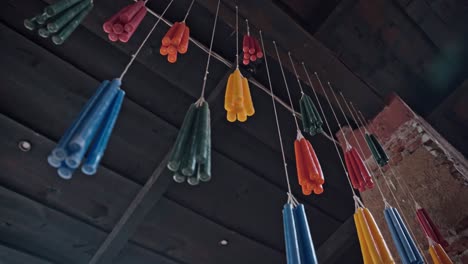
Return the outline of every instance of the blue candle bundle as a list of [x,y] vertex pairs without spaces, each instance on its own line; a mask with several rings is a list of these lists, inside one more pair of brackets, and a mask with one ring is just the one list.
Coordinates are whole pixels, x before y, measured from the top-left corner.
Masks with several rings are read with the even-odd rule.
[[423,264],[425,263],[421,254],[416,246],[415,242],[409,233],[407,228],[400,215],[397,209],[392,207],[387,207],[384,211],[385,218],[390,231],[391,235],[400,257],[403,264]]
[[113,79],[111,82],[107,80],[102,82],[96,92],[88,101],[78,116],[62,137],[57,145],[48,157],[48,163],[53,167],[58,169],[58,175],[64,179],[70,179],[75,169],[79,167],[87,151],[90,148],[86,159],[81,168],[82,172],[88,175],[92,175],[96,173],[98,165],[102,158],[114,126],[121,108],[125,92],[120,89],[121,79]]
[[300,204],[294,207],[291,203],[285,203],[283,210],[283,219],[285,240],[287,260],[287,264],[314,264],[318,263],[317,260],[311,235],[303,204]]

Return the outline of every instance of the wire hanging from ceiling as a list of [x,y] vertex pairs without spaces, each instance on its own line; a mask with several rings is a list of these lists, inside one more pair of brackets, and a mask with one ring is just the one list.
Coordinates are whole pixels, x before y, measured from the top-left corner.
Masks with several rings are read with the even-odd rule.
[[235,27],[236,35],[236,67],[233,73],[229,76],[226,88],[225,96],[224,107],[227,112],[227,116],[226,117],[229,122],[236,122],[234,121],[245,122],[249,116],[254,115],[255,111],[253,103],[251,96],[250,89],[247,78],[243,76],[239,68],[239,41],[238,37],[239,33],[238,24],[238,6],[236,6],[236,29]]
[[[287,263],[298,264],[318,264],[312,238],[310,234],[310,230],[304,206],[296,200],[291,191],[290,181],[287,169],[287,165],[278,116],[274,96],[269,67],[266,54],[265,55],[265,63],[272,101],[278,136],[282,154],[285,176],[288,188],[288,192],[287,193],[288,199],[283,208],[283,218]],[[261,31],[259,32],[262,48],[265,51],[263,37]]]
[[288,84],[286,78],[281,60],[275,40],[273,43],[285,86],[291,107],[293,110],[293,118],[296,126],[297,134],[294,144],[298,182],[302,188],[302,192],[304,195],[317,194],[324,193],[323,185],[325,181],[321,166],[314,149],[310,142],[302,135],[294,109],[294,107]]

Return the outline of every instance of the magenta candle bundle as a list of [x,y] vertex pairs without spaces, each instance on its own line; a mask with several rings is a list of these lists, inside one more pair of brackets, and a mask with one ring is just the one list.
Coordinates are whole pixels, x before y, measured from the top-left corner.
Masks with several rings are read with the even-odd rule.
[[112,42],[120,41],[125,43],[129,41],[129,40],[136,30],[141,22],[144,18],[147,12],[145,5],[145,1],[139,1],[135,3],[125,7],[122,9],[103,24],[103,29],[108,35],[109,40],[114,41]]

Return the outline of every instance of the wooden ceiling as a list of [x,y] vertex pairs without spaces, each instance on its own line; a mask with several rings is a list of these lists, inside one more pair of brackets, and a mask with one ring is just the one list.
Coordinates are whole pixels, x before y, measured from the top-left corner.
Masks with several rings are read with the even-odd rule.
[[[99,172],[93,178],[77,172],[71,181],[60,180],[47,164],[46,156],[102,80],[116,77],[156,19],[149,15],[127,45],[110,43],[101,28],[103,21],[130,0],[97,0],[92,12],[64,45],[56,46],[22,27],[23,19],[35,15],[47,4],[40,0],[6,0],[1,11],[0,39],[2,43],[0,69],[0,194],[0,258],[8,263],[88,263],[152,173],[161,163],[171,147],[189,104],[195,101],[200,91],[207,54],[193,44],[174,66],[159,55],[160,40],[169,27],[161,23],[128,73],[122,87],[127,92],[124,105]],[[131,238],[111,263],[204,263],[285,263],[281,211],[286,198],[286,186],[270,98],[265,92],[252,85],[251,89],[257,113],[244,124],[230,124],[225,119],[223,97],[227,76],[233,70],[214,58],[211,65],[207,88],[212,117],[213,163],[213,180],[209,183],[194,187],[172,183],[170,172],[164,170],[146,200],[148,213],[134,216],[138,221],[128,228],[126,236]],[[342,3],[322,4],[327,1],[315,1],[300,7],[308,1],[295,1],[288,4],[264,0],[250,1],[239,0],[241,16],[249,19],[253,30],[263,29],[267,44],[266,52],[271,55],[273,38],[278,42],[287,71],[287,79],[296,103],[300,94],[285,53],[290,50],[298,62],[305,61],[311,71],[316,71],[326,80],[330,80],[370,118],[384,106],[385,91],[402,91],[388,87],[374,88],[360,70],[344,59],[346,54],[362,50],[339,45],[331,40],[343,34],[337,13],[344,8]],[[306,206],[315,245],[322,263],[342,263],[343,258],[359,264],[360,254],[352,220],[354,206],[348,186],[332,143],[323,136],[309,138],[319,156],[327,180],[325,193],[321,196],[303,197],[295,179],[293,145],[296,133],[291,115],[284,107],[278,107],[294,193]],[[230,61],[234,61],[235,42],[233,2],[223,0],[213,50]],[[188,20],[191,30],[191,36],[205,45],[209,44],[216,0],[198,0]],[[286,103],[287,98],[277,61],[270,57],[274,91]],[[183,16],[190,0],[175,0],[165,17],[170,21],[179,21]],[[148,6],[160,14],[169,0],[149,1]],[[32,151],[22,153],[16,146],[21,139],[32,142]],[[262,84],[267,84],[264,66],[252,76]],[[406,91],[411,103],[418,107],[417,90]],[[443,93],[432,102],[440,101],[447,95]],[[331,29],[337,29],[331,36],[323,32]],[[329,107],[325,107],[328,119],[332,117]],[[221,246],[220,240],[227,240],[229,245]],[[338,38],[343,45],[348,45],[344,38]],[[331,12],[333,20],[325,20]],[[333,122],[333,131],[337,131],[337,125]],[[422,104],[422,114],[427,106]],[[313,36],[315,31],[320,41]]]

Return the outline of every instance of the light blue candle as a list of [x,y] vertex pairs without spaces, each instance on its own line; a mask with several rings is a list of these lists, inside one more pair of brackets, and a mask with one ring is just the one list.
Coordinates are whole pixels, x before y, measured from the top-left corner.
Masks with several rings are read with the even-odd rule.
[[287,264],[301,264],[299,248],[296,230],[293,213],[291,204],[288,203],[284,205],[283,212],[283,216],[284,230],[286,250]]
[[424,263],[423,259],[421,254],[416,246],[415,242],[413,238],[410,234],[397,209],[395,208],[391,208],[396,218],[400,224],[400,226],[401,226],[405,236],[408,240],[410,246],[415,257],[414,261],[410,262],[413,263]]
[[57,146],[52,152],[52,156],[61,161],[65,159],[68,155],[67,146],[70,140],[73,136],[77,128],[81,123],[102,93],[108,87],[109,81],[105,79],[100,85],[97,90],[95,94],[90,98],[82,109],[78,116],[59,141]]
[[94,136],[98,130],[102,121],[106,115],[107,111],[112,103],[114,98],[117,93],[121,83],[120,79],[113,79],[109,86],[97,100],[94,106],[90,110],[89,114],[85,118],[80,124],[77,129],[75,133],[71,139],[68,145],[70,151],[75,152],[82,150],[83,148],[87,148],[91,142]]
[[72,178],[72,175],[74,171],[74,169],[70,168],[64,164],[62,164],[58,169],[58,175],[62,178],[68,180]]
[[316,256],[312,238],[311,236],[309,227],[304,207],[301,203],[295,208],[293,209],[294,213],[297,235],[299,242],[300,254],[302,263],[313,264],[318,264]]
[[83,173],[88,175],[92,175],[96,173],[99,164],[102,158],[114,126],[118,117],[124,97],[125,93],[124,91],[119,89],[118,93],[108,114],[103,125],[99,134],[93,144],[86,160],[81,169]]
[[396,247],[401,260],[403,264],[410,264],[410,263],[406,250],[400,237],[394,222],[394,218],[392,217],[393,213],[391,209],[392,208],[386,208],[384,211],[384,215],[394,243]]

